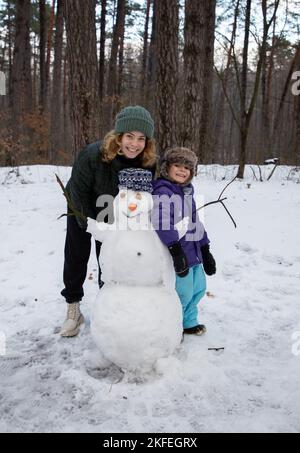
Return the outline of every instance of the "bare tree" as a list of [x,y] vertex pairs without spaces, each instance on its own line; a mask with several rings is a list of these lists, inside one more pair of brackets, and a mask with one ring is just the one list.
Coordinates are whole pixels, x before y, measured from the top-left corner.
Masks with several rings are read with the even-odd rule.
[[247,108],[247,84],[248,62],[248,49],[250,28],[251,8],[251,0],[247,0],[244,47],[243,52],[243,65],[241,83],[241,113],[240,136],[240,153],[238,174],[238,178],[243,179],[245,166],[247,161],[247,144],[250,126],[259,91],[262,70],[266,56],[266,49],[269,30],[272,24],[275,19],[280,0],[275,0],[271,17],[268,21],[267,15],[268,11],[267,0],[262,0],[261,6],[263,18],[263,36],[259,51],[259,57],[256,72],[253,93],[250,102],[249,108]]

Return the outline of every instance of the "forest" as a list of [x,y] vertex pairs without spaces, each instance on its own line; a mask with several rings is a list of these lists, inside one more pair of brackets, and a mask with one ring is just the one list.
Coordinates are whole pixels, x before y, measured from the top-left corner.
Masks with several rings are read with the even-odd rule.
[[155,118],[157,149],[160,154],[173,145],[190,147],[198,154],[200,164],[238,165],[238,177],[243,178],[246,163],[261,165],[270,158],[283,165],[300,166],[300,1],[274,0],[83,0],[1,0],[0,6],[0,166],[16,166],[38,164],[71,165],[80,150],[87,144],[101,138],[113,128],[114,119],[119,110],[128,104],[144,105]]

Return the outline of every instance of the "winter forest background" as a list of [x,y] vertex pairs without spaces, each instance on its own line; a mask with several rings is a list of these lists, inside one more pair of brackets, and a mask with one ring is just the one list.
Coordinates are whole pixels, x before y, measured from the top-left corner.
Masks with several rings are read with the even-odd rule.
[[184,1],[134,0],[1,0],[0,5],[0,71],[6,75],[6,96],[0,96],[0,166],[18,166],[24,164],[72,164],[74,157],[84,145],[101,137],[113,127],[115,114],[124,106],[130,104],[142,104],[150,110],[156,121],[156,137],[160,154],[168,147],[176,144],[190,146],[196,151],[202,164],[239,164],[239,176],[243,177],[245,163],[263,164],[266,158],[280,158],[280,163],[295,166],[300,165],[300,108],[299,81],[300,61],[299,26],[300,2],[283,0],[188,0]]

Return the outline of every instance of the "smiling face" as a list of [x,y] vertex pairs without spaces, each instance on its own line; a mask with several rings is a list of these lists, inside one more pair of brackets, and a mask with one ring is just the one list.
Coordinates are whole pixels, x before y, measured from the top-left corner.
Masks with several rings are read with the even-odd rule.
[[186,166],[181,164],[177,164],[175,163],[170,166],[168,170],[168,175],[170,179],[176,183],[183,184],[187,182],[191,175],[191,170]]
[[123,134],[121,141],[121,150],[125,157],[129,159],[133,159],[143,152],[146,146],[146,138],[144,134],[140,132],[136,131],[134,131],[127,133],[127,132]]

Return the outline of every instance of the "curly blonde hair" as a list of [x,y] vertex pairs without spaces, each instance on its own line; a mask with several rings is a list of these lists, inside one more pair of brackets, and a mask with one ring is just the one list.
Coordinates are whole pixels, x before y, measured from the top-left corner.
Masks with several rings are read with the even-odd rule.
[[[101,147],[102,151],[102,162],[110,163],[116,157],[120,150],[123,133],[118,134],[113,130],[106,135],[104,139],[103,143]],[[145,168],[154,166],[157,159],[156,148],[156,144],[154,139],[146,138],[146,145],[144,150],[141,155],[142,159],[142,164]]]

